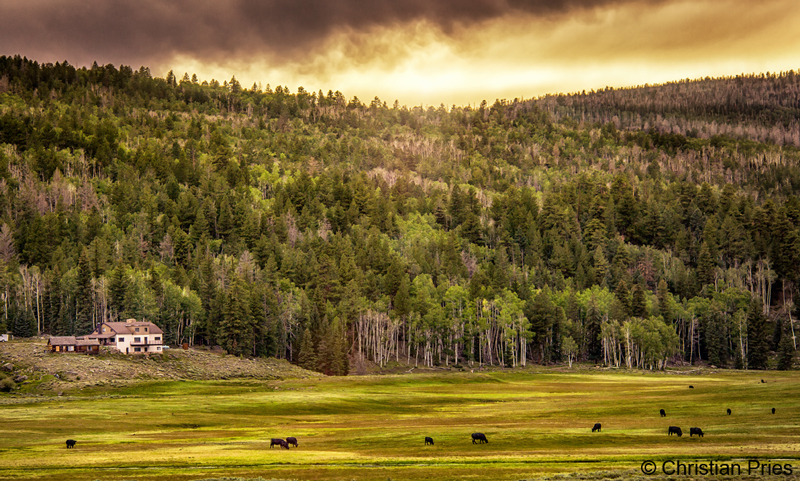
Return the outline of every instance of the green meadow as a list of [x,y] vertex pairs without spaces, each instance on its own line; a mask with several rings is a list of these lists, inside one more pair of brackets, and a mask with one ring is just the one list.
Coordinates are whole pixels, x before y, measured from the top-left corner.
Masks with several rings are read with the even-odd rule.
[[[277,479],[418,480],[538,478],[563,473],[574,476],[604,471],[620,476],[638,474],[642,461],[653,460],[659,465],[668,460],[748,463],[748,459],[791,465],[800,472],[800,372],[614,372],[585,369],[572,372],[534,369],[519,371],[429,373],[259,382],[242,380],[144,383],[124,388],[76,391],[64,396],[2,396],[0,408],[0,479],[141,480],[201,479],[231,477]],[[270,438],[296,436],[300,447],[287,450],[270,447]],[[484,432],[490,443],[472,445],[470,433]],[[683,438],[666,435],[670,425],[682,427]],[[702,427],[704,438],[689,437],[689,427]],[[78,440],[75,449],[65,448],[65,439]],[[424,436],[434,437],[435,446],[424,446]],[[595,422],[602,422],[602,432],[590,432]],[[668,417],[659,417],[663,407]]]

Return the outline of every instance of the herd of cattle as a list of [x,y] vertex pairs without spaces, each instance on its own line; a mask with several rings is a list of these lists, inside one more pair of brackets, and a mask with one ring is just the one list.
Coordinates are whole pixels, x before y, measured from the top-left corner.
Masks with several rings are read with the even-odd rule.
[[[290,449],[289,446],[292,445],[296,448],[298,447],[298,442],[296,438],[290,436],[285,439],[277,438],[272,438],[270,442],[270,449],[277,445],[285,449]],[[489,443],[484,433],[472,433],[471,435],[473,444],[478,444]],[[668,435],[676,434],[680,438],[683,433],[681,428],[676,426],[668,426]],[[690,427],[690,438],[697,434],[700,438],[704,436],[702,429],[697,427]],[[70,439],[66,441],[66,448],[74,448],[77,441]],[[601,432],[601,423],[595,423],[592,428],[592,432]],[[430,437],[424,437],[425,445],[434,445],[434,440]],[[660,417],[666,417],[666,413],[664,409],[660,409]],[[731,415],[732,411],[729,407],[726,414]],[[775,414],[776,408],[771,409],[772,414]]]
[[[277,445],[288,450],[291,444],[296,448],[299,446],[296,438],[291,436],[284,439],[276,438],[272,438],[270,444],[270,449]],[[471,433],[472,444],[477,444],[489,443],[484,433]],[[668,426],[668,436],[675,434],[681,438],[683,433],[680,427],[674,426]],[[690,437],[697,435],[700,437],[704,436],[702,429],[697,427],[690,427]],[[66,442],[66,448],[74,448],[76,441],[69,438]],[[601,423],[595,423],[591,431],[594,432],[601,432]],[[425,436],[425,445],[434,445],[433,438]],[[666,411],[660,408],[660,417],[666,417]],[[727,416],[732,414],[731,408],[726,408]],[[771,410],[773,416],[777,410],[773,407]],[[766,383],[762,378],[761,383]],[[688,388],[694,388],[691,384]]]
[[[672,435],[675,434],[679,437],[681,437],[683,433],[680,427],[674,426],[668,426],[668,435]],[[690,427],[690,437],[697,435],[700,437],[704,436],[702,429],[697,427]],[[601,429],[601,423],[595,423],[592,429],[592,432],[599,432]],[[666,413],[664,409],[660,409],[660,417],[666,417]],[[732,414],[731,408],[726,408],[727,416]],[[774,416],[776,409],[773,407],[771,411]],[[694,386],[688,386],[691,388]],[[764,383],[763,379],[761,382]]]

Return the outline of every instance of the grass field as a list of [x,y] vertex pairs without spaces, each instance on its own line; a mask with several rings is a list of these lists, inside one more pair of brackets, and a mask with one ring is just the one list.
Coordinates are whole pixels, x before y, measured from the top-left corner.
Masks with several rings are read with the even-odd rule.
[[[655,460],[659,467],[665,460],[738,462],[747,467],[747,460],[793,465],[795,474],[800,470],[800,373],[756,372],[641,373],[583,370],[572,374],[542,369],[510,372],[415,374],[278,381],[208,381],[148,383],[114,390],[86,390],[64,396],[2,397],[0,408],[0,479],[126,479],[159,480],[216,478],[226,476],[274,479],[420,480],[536,478],[561,473],[638,473],[643,460]],[[300,448],[288,450],[268,448],[271,437],[297,436]],[[472,445],[470,433],[484,432],[490,443]],[[682,427],[684,437],[666,436],[670,425]],[[702,427],[705,437],[689,437],[689,427]],[[79,441],[74,449],[65,449],[66,438]],[[424,436],[434,437],[435,446],[424,446]],[[594,422],[602,423],[602,432],[591,433]],[[659,417],[659,408],[666,409],[667,417]]]

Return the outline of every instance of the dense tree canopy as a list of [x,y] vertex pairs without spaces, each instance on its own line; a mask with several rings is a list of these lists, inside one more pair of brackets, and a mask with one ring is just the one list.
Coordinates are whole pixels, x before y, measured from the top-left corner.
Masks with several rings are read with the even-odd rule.
[[486,363],[510,366],[583,360],[632,368],[662,368],[669,362],[707,362],[726,367],[769,368],[791,367],[796,349],[793,299],[800,285],[800,97],[800,78],[793,72],[677,83],[449,108],[389,106],[377,97],[367,104],[338,92],[292,92],[284,86],[243,88],[236,80],[200,82],[193,76],[153,78],[147,68],[41,64],[18,57],[0,57],[0,280],[3,300],[0,326],[19,336],[85,334],[100,322],[135,317],[161,325],[167,342],[218,345],[237,355],[281,357],[330,374],[347,374],[353,361],[402,361],[438,365]]

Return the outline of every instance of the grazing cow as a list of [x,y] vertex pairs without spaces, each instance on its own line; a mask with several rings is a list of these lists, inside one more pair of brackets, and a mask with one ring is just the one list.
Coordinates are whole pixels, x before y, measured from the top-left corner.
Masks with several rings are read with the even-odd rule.
[[689,385],[689,388],[692,389],[695,387],[693,385]]
[[434,442],[432,438],[430,437],[425,437],[425,445],[434,445]]
[[76,441],[71,439],[67,439],[69,440],[66,440],[66,447],[67,449],[74,448]]
[[288,445],[293,445],[294,447],[298,447],[298,443],[296,438],[294,437],[288,437],[287,436],[286,441]]
[[270,448],[274,448],[274,445],[278,445],[282,447],[282,448],[289,449],[289,445],[288,444],[285,440],[277,438],[272,438],[271,441]]
[[690,437],[691,437],[696,434],[697,435],[702,438],[704,434],[701,428],[693,427],[691,428],[690,429]]
[[660,409],[660,416],[665,418],[666,414],[664,409]]
[[597,432],[601,431],[601,423],[595,423],[592,429],[592,432]]
[[477,440],[479,444],[485,443],[489,443],[484,433],[472,433],[472,443],[475,444]]
[[727,410],[727,414],[730,415],[731,415],[731,410],[729,407]]
[[670,426],[668,429],[668,435],[677,434],[678,438],[682,436],[682,431],[680,427]]
[[776,411],[775,408],[771,408],[773,409],[771,410],[773,415],[774,415]]
[[762,379],[761,378],[761,383],[765,383],[766,382]]

